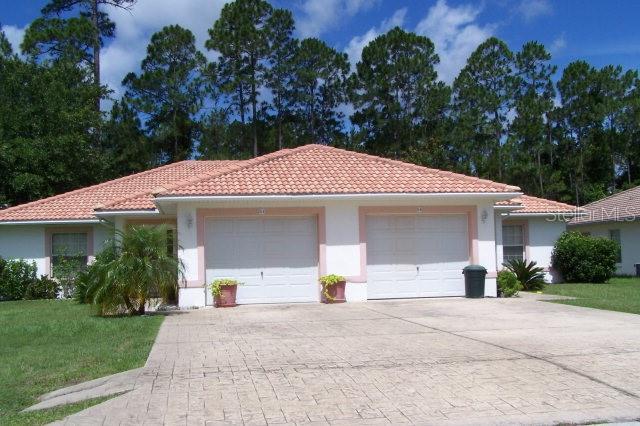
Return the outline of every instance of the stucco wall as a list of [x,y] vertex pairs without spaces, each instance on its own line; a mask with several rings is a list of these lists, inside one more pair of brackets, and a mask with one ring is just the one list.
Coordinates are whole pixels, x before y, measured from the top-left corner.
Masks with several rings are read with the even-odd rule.
[[9,225],[0,226],[0,257],[13,260],[22,259],[31,262],[35,262],[38,269],[38,275],[43,275],[47,273],[46,269],[44,241],[45,241],[45,226]]
[[[38,270],[38,275],[48,275],[46,259],[49,253],[45,253],[45,233],[48,225],[0,225],[0,257],[7,259],[22,259],[31,262],[35,262]],[[105,240],[111,236],[111,226],[99,224],[85,226],[93,229],[93,242],[94,254],[101,250],[104,244]],[[63,229],[64,226],[51,226],[57,229]]]
[[497,269],[502,269],[503,257],[502,234],[501,229],[503,224],[512,222],[525,224],[527,234],[526,259],[530,261],[534,261],[540,266],[549,271],[545,274],[548,282],[558,282],[562,279],[551,269],[551,256],[555,242],[567,227],[566,223],[562,221],[552,221],[545,217],[522,217],[514,216],[508,217],[497,214],[495,220],[497,229],[496,232],[496,249]]
[[593,236],[609,238],[609,230],[620,229],[622,256],[622,262],[618,264],[617,273],[625,275],[635,275],[634,263],[640,263],[640,222],[614,222],[602,224],[588,225],[571,226],[570,230],[585,232],[589,232]]
[[[321,202],[310,200],[259,202],[253,201],[197,202],[179,203],[177,210],[177,219],[179,248],[179,255],[185,266],[185,280],[188,286],[193,287],[202,286],[198,272],[197,225],[197,209],[226,208],[257,208],[290,207],[324,207],[326,223],[326,260],[327,272],[352,277],[361,275],[359,220],[359,206],[412,206],[447,205],[456,206],[473,205],[477,206],[478,240],[478,262],[486,267],[492,276],[488,278],[486,294],[491,297],[496,295],[495,273],[496,269],[495,230],[493,207],[493,201],[472,202],[467,198],[451,198],[435,202],[430,198],[408,197],[403,200],[388,200],[382,199],[325,201]],[[367,299],[366,282],[350,282],[347,286],[347,301],[361,301]],[[189,304],[194,302],[189,296]]]

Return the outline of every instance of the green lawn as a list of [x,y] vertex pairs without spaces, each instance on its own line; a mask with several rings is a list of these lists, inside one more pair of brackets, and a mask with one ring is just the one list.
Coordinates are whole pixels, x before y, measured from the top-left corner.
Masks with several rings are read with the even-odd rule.
[[577,299],[553,301],[557,303],[608,310],[640,314],[640,278],[614,278],[604,284],[565,284],[549,285],[542,291],[546,294],[550,294],[574,297]]
[[44,424],[63,417],[101,401],[92,401],[35,413],[21,414],[20,410],[35,403],[39,395],[66,386],[142,366],[147,357],[163,318],[159,316],[104,318],[94,316],[89,307],[70,301],[48,300],[39,301],[0,302],[0,424]]

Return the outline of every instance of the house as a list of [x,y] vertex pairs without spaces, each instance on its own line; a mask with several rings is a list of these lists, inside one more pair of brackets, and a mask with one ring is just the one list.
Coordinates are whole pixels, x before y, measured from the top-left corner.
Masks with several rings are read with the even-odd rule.
[[201,306],[213,302],[204,285],[219,277],[237,278],[245,284],[238,289],[238,303],[314,302],[319,300],[318,276],[332,272],[348,277],[347,301],[374,299],[464,295],[462,268],[469,264],[480,264],[488,269],[486,295],[496,296],[496,276],[504,258],[528,258],[548,268],[551,248],[575,210],[572,206],[523,195],[518,187],[321,145],[308,145],[293,149],[286,149],[246,161],[184,161],[0,211],[0,257],[34,260],[40,273],[51,275],[56,264],[69,255],[88,263],[114,230],[133,224],[168,224],[172,230],[172,245],[186,267],[179,294],[180,306]]
[[573,218],[569,223],[570,230],[573,230],[594,236],[608,238],[618,242],[621,247],[621,255],[617,267],[617,273],[623,275],[636,275],[635,264],[640,263],[640,186],[634,188],[621,192],[584,206],[585,215]]

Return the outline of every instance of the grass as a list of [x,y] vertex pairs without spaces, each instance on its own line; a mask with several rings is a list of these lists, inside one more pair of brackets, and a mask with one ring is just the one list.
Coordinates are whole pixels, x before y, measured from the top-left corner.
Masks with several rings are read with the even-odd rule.
[[567,284],[549,285],[544,289],[543,293],[572,297],[577,299],[552,301],[555,303],[594,308],[599,309],[640,314],[640,278],[613,278],[605,284]]
[[101,401],[90,401],[33,413],[20,413],[21,410],[35,403],[38,396],[63,387],[115,373],[142,366],[145,362],[163,318],[159,316],[104,318],[96,317],[88,306],[65,300],[48,300],[44,301],[0,302],[0,424],[44,424],[64,417]]

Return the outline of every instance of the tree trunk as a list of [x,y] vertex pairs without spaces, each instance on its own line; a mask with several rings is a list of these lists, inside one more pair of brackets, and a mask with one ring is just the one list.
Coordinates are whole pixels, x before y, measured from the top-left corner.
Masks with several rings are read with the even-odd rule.
[[257,125],[256,117],[257,109],[257,98],[255,80],[252,83],[252,121],[253,143],[253,156],[256,157],[258,156],[258,148]]
[[142,298],[138,307],[136,314],[139,315],[144,315],[145,313],[145,311],[146,299]]
[[242,124],[241,129],[241,135],[240,133],[241,142],[240,140],[241,149],[244,150],[245,136],[245,111],[244,92],[244,88],[242,82],[238,82],[238,100],[241,123]]
[[178,159],[178,145],[176,123],[176,110],[174,107],[173,112],[173,134],[174,144],[173,142],[174,148],[174,152],[173,161],[177,161]]
[[[93,63],[94,83],[99,90],[101,84],[100,65],[100,57],[101,45],[100,40],[99,19],[98,0],[92,0],[91,5],[91,18],[95,31],[93,49]],[[99,93],[95,101],[95,107],[98,112],[100,111],[100,105],[101,101]]]
[[257,100],[256,67],[256,59],[252,55],[250,60],[251,68],[251,95],[252,117],[253,148],[253,154],[254,158],[258,156],[258,149],[257,126]]
[[282,120],[279,115],[277,124],[278,134],[278,149],[281,150],[283,149],[283,139],[282,124]]
[[537,149],[537,162],[538,174],[539,186],[540,194],[543,198],[545,196],[544,191],[541,162],[541,149]]

